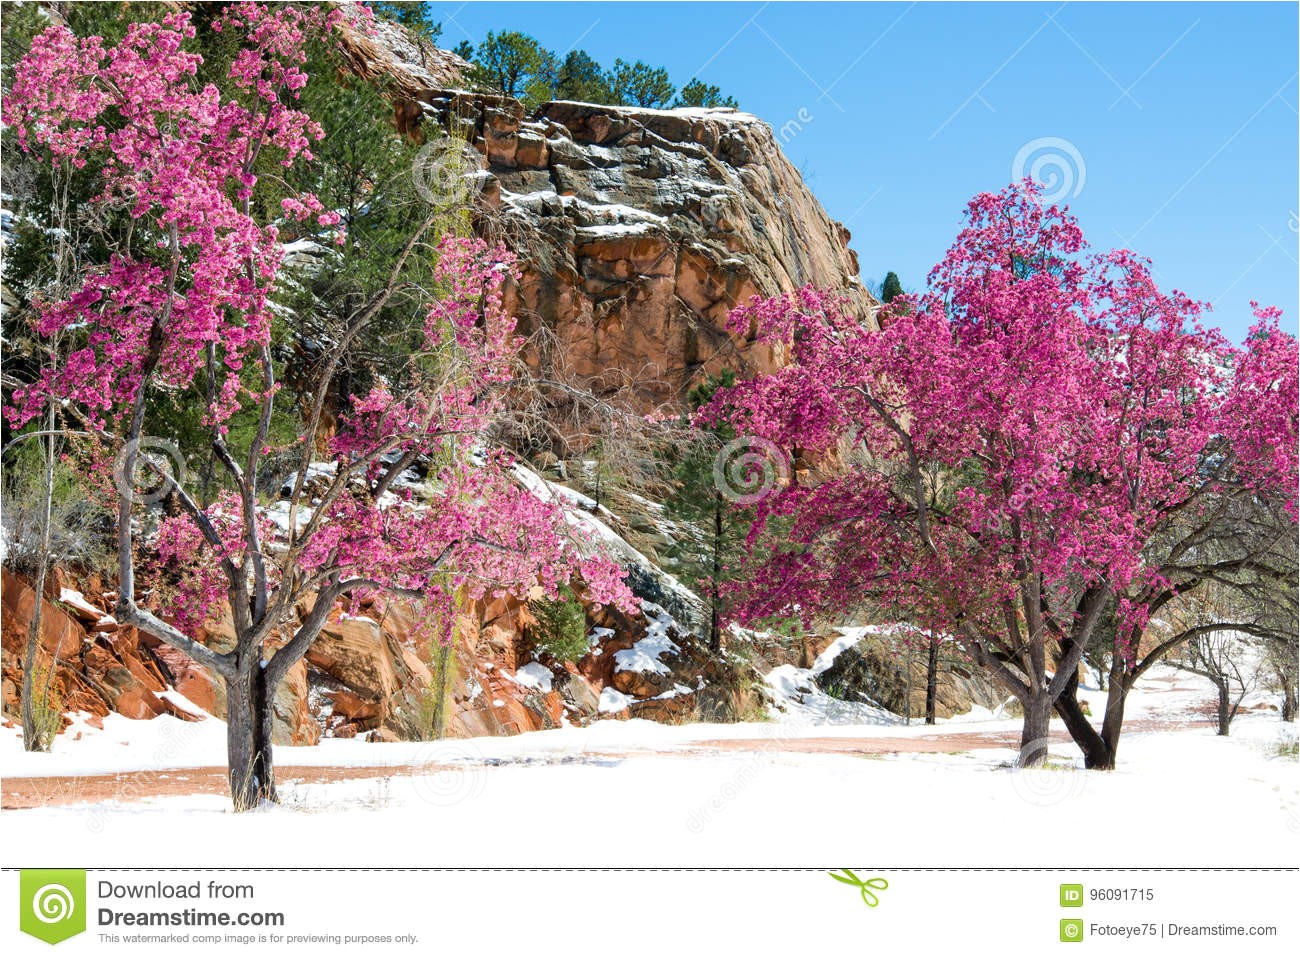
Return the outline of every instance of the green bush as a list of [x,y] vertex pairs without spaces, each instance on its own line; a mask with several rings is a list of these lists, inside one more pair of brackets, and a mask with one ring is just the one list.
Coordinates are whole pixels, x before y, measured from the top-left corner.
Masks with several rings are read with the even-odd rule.
[[539,652],[547,652],[559,661],[576,661],[586,654],[589,648],[587,636],[585,608],[571,588],[563,586],[557,599],[534,599],[529,602],[529,610],[538,623],[530,631],[532,641]]

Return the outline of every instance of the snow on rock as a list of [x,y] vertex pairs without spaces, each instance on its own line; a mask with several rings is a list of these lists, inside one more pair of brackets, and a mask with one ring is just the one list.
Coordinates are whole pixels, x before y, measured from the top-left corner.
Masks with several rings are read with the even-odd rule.
[[839,628],[840,637],[831,643],[816,659],[811,670],[813,676],[820,675],[832,667],[837,657],[843,652],[855,646],[872,630],[867,627]]
[[630,648],[615,653],[615,670],[647,673],[668,674],[671,670],[659,657],[666,654],[680,654],[680,649],[668,635],[669,628],[679,628],[674,619],[661,607],[653,603],[642,601],[642,607],[648,617],[647,634]]
[[835,698],[817,687],[814,669],[801,669],[787,663],[774,669],[763,678],[774,700],[769,710],[773,720],[802,725],[860,725],[864,724],[887,725],[900,723],[902,719],[882,708],[863,702],[851,702]]
[[530,662],[518,668],[514,677],[517,684],[527,687],[536,689],[544,694],[552,691],[553,675],[549,669],[537,662]]
[[82,618],[95,622],[99,622],[108,618],[107,613],[88,602],[81,592],[64,587],[60,589],[59,602],[68,606]]
[[620,692],[612,686],[605,686],[601,692],[598,709],[602,713],[617,713],[629,708],[634,701],[632,697]]
[[592,655],[599,656],[601,653],[604,640],[609,637],[615,635],[615,630],[611,628],[601,627],[596,627],[587,635],[587,641]]
[[524,463],[516,462],[512,468],[516,480],[540,499],[560,505],[564,510],[566,519],[581,544],[585,543],[588,550],[598,547],[610,558],[626,570],[628,586],[637,597],[669,617],[670,623],[681,632],[691,631],[677,623],[694,623],[703,621],[702,601],[676,578],[652,562],[594,513],[598,510],[597,502],[586,495],[544,478]]

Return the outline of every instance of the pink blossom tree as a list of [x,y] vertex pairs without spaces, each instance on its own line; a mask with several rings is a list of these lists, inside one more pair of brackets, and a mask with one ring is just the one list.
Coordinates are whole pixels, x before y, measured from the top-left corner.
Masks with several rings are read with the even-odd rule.
[[[101,164],[104,199],[129,203],[131,228],[106,265],[83,274],[70,294],[39,305],[38,333],[76,336],[81,345],[15,396],[11,420],[26,423],[53,397],[106,450],[105,472],[117,464],[117,618],[182,651],[223,679],[227,691],[230,789],[236,811],[276,799],[271,748],[273,694],[290,668],[304,656],[339,600],[383,590],[423,605],[431,627],[447,642],[459,602],[492,594],[524,596],[539,586],[550,594],[580,577],[591,601],[633,605],[616,564],[571,542],[561,509],[534,497],[513,480],[511,459],[491,443],[496,424],[506,414],[519,340],[502,298],[515,273],[511,255],[476,240],[445,239],[437,248],[436,291],[409,333],[415,348],[331,424],[323,409],[341,363],[394,293],[404,264],[437,218],[434,210],[396,258],[389,283],[340,321],[304,392],[310,399],[296,443],[273,450],[269,436],[278,391],[271,303],[282,259],[276,223],[259,222],[251,210],[259,157],[270,153],[287,166],[312,162],[310,145],[321,129],[293,104],[308,78],[302,70],[304,35],[333,28],[339,14],[295,6],[236,3],[216,23],[242,38],[229,73],[235,96],[194,83],[201,57],[184,49],[195,30],[184,12],[135,26],[114,47],[55,26],[38,36],[17,71],[3,114],[25,149],[42,151],[54,163]],[[226,492],[206,508],[141,449],[146,408],[152,397],[196,386],[205,394],[210,446],[224,470]],[[142,504],[132,490],[137,472],[157,473],[179,514],[162,519],[153,549],[172,581],[174,599],[167,611],[145,608],[136,584]],[[272,511],[259,502],[259,478],[271,453],[298,460],[288,496]],[[308,193],[285,198],[280,219],[330,230],[338,220]],[[195,626],[229,608],[235,647],[220,653],[193,639]],[[230,438],[233,417],[251,413],[255,425],[241,449]],[[425,483],[407,482],[413,466],[428,470]],[[312,464],[324,448],[330,462]]]
[[[1297,368],[1295,339],[1278,329],[1279,309],[1254,307],[1256,321],[1242,348],[1227,347],[1219,338],[1194,327],[1200,306],[1160,293],[1142,263],[1116,277],[1113,270],[1105,279],[1125,283],[1123,290],[1103,289],[1112,301],[1109,407],[1118,411],[1109,438],[1124,458],[1131,499],[1141,503],[1141,558],[1144,574],[1116,584],[1113,614],[1107,616],[1109,666],[1106,703],[1099,730],[1094,728],[1077,701],[1077,680],[1072,676],[1056,706],[1091,769],[1115,767],[1127,696],[1140,676],[1181,646],[1211,633],[1236,632],[1285,642],[1267,609],[1269,580],[1281,580],[1285,589],[1294,589],[1294,569],[1285,549],[1296,537]],[[1152,632],[1152,618],[1168,619],[1175,607],[1191,626]],[[1122,262],[1126,254],[1112,254],[1111,262]]]
[[755,568],[735,607],[740,620],[836,614],[873,602],[915,612],[919,625],[951,635],[1024,709],[1020,764],[1037,765],[1045,759],[1050,719],[1108,605],[1118,609],[1117,641],[1144,623],[1152,607],[1142,596],[1178,585],[1148,550],[1182,517],[1212,510],[1225,491],[1243,488],[1285,498],[1295,516],[1295,344],[1268,315],[1261,334],[1242,350],[1197,325],[1198,303],[1157,289],[1146,262],[1126,251],[1089,256],[1078,224],[1065,210],[1043,206],[1029,181],[970,201],[965,228],[930,277],[927,294],[895,301],[870,324],[834,296],[808,288],[734,309],[732,331],[782,349],[791,361],[780,370],[721,391],[701,415],[706,424],[728,420],[737,432],[831,465],[821,482],[786,484],[762,503],[750,539],[778,538],[770,559]]

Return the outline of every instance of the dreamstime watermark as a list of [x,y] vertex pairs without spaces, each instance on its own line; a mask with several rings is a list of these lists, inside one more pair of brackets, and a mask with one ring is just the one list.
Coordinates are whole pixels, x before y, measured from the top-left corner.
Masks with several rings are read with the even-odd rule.
[[[124,444],[115,457],[112,472],[114,483],[120,495],[130,500],[148,505],[157,504],[186,482],[188,475],[184,457],[176,443],[158,437],[146,436]],[[127,476],[127,458],[134,456],[132,475]]]
[[441,137],[429,140],[418,152],[412,164],[412,178],[415,191],[427,203],[436,210],[448,211],[467,206],[481,187],[481,181],[469,167],[464,145],[454,137]]
[[1043,187],[1042,200],[1048,204],[1055,204],[1078,197],[1084,188],[1086,177],[1086,165],[1080,151],[1071,141],[1058,137],[1040,137],[1024,144],[1016,154],[1011,167],[1012,181],[1018,181],[1027,176]]
[[796,112],[794,117],[788,120],[777,129],[777,136],[783,145],[788,145],[809,125],[814,122],[815,117],[806,106],[801,106]]
[[462,741],[453,745],[444,741],[429,742],[418,751],[411,773],[415,792],[423,801],[438,807],[448,807],[478,798],[483,792],[486,782],[486,763],[480,750],[472,744]]
[[1015,489],[1007,499],[1004,506],[997,505],[984,519],[981,525],[984,531],[997,535],[1007,533],[1013,518],[1024,515],[1031,504],[1035,505],[1042,499],[1044,494],[1062,481],[1062,468],[1058,463],[1052,462],[1041,466]]
[[763,438],[747,435],[731,440],[716,455],[713,468],[715,487],[725,498],[740,506],[754,505],[776,492],[788,483],[792,473],[791,460],[776,444]]
[[747,752],[745,761],[704,801],[695,806],[688,814],[686,823],[688,831],[698,835],[713,822],[715,816],[719,815],[746,790],[770,762],[771,757],[782,751],[782,743],[795,737],[803,730],[800,726],[783,724],[765,728],[762,743]]
[[198,735],[200,721],[164,721],[158,729],[160,740],[149,760],[150,768],[121,779],[108,803],[97,803],[85,819],[86,828],[93,834],[103,833],[109,818],[106,807],[154,795],[170,776],[177,759],[190,753],[191,747]]
[[19,929],[25,933],[50,944],[57,944],[86,930],[87,916],[86,871],[74,869],[22,869],[19,880]]
[[1052,764],[1048,750],[1051,744],[1048,738],[1032,740],[1021,749],[1022,754],[1043,751],[1045,762],[1040,766],[1022,768],[1018,767],[1010,770],[1013,791],[1026,803],[1043,807],[1049,807],[1077,797],[1082,793],[1086,783],[1086,772],[1074,763],[1068,765]]

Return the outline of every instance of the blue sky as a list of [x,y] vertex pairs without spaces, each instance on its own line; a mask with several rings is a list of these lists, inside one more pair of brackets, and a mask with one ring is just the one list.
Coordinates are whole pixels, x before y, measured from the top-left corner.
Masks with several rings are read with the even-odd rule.
[[1297,166],[1297,5],[1288,3],[432,3],[431,14],[443,22],[443,44],[482,40],[488,30],[522,29],[556,52],[581,46],[607,66],[618,56],[665,66],[679,86],[695,75],[719,86],[784,134],[785,150],[832,216],[849,226],[865,279],[878,279],[893,268],[908,288],[919,288],[956,233],[964,202],[973,194],[1006,186],[1016,165],[1061,173],[1057,183],[1094,247],[1128,246],[1152,258],[1162,284],[1216,304],[1207,321],[1239,340],[1249,325],[1249,300],[1282,305],[1288,329],[1297,329]]

